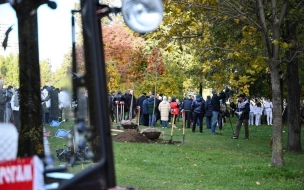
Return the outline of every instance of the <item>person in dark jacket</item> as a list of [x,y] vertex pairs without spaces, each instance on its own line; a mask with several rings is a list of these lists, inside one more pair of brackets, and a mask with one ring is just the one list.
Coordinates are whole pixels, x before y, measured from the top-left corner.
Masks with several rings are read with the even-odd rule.
[[52,90],[50,94],[51,102],[50,120],[51,121],[56,120],[54,121],[58,121],[59,117],[59,89],[54,87],[52,87]]
[[124,108],[123,109],[124,113],[121,114],[123,114],[123,118],[121,119],[126,120],[130,119],[129,118],[129,112],[131,97],[129,95],[129,90],[126,90],[124,95],[122,95],[121,100],[121,102],[124,102],[123,105]]
[[153,95],[151,95],[149,99],[147,104],[149,116],[149,127],[155,127],[156,117],[156,103],[155,96]]
[[205,117],[206,115],[206,121],[207,129],[211,129],[211,123],[213,114],[212,113],[212,108],[211,97],[209,96],[207,96],[207,99],[205,103],[205,108],[206,112]]
[[240,94],[238,97],[238,103],[237,108],[235,112],[237,114],[238,118],[237,124],[236,127],[236,131],[234,135],[234,136],[230,137],[233,139],[238,139],[240,130],[243,123],[245,130],[245,140],[249,139],[249,132],[248,123],[249,117],[250,107],[249,103],[244,94]]
[[3,80],[0,80],[0,122],[4,122],[5,105],[5,102],[6,104],[3,91],[3,87],[4,83]]
[[114,110],[115,108],[112,102],[113,102],[113,98],[111,94],[109,92],[108,95],[108,100],[109,106],[108,107],[109,111],[109,115],[112,122],[114,122]]
[[130,105],[129,108],[129,112],[128,119],[130,118],[130,114],[133,120],[135,117],[136,111],[137,113],[136,109],[137,105],[136,107],[136,98],[134,94],[134,92],[135,91],[131,90],[129,92],[129,97],[128,97]]
[[138,109],[139,106],[140,110],[140,116],[139,114],[140,120],[140,124],[143,124],[143,105],[142,105],[144,100],[146,99],[146,93],[142,93],[142,94],[137,100],[136,105]]
[[189,94],[188,99],[184,100],[181,108],[184,113],[185,111],[185,119],[187,120],[185,120],[187,124],[187,128],[190,128],[190,126],[192,118],[191,105],[193,101],[191,96]]
[[216,126],[218,118],[218,115],[220,111],[220,99],[223,99],[224,98],[221,92],[220,96],[221,97],[217,96],[217,92],[214,88],[212,91],[212,95],[213,94],[211,101],[212,107],[213,119],[211,127],[211,134],[216,134],[215,131]]
[[143,118],[143,125],[145,126],[149,126],[149,117],[148,102],[149,96],[145,96],[146,99],[144,100],[142,105],[143,109],[142,108]]
[[116,123],[119,123],[121,119],[122,114],[121,113],[121,108],[120,103],[122,98],[122,94],[120,90],[119,89],[116,95],[114,95],[113,100],[113,104],[115,109],[114,111],[116,118]]
[[12,110],[11,107],[11,99],[13,95],[13,86],[8,86],[7,90],[6,91],[6,105],[5,103],[6,110],[5,115],[6,113],[6,118],[5,122],[8,123],[12,122],[11,121]]
[[191,107],[191,109],[193,113],[193,123],[192,132],[195,133],[196,126],[197,120],[198,118],[199,120],[199,127],[200,133],[203,133],[203,119],[205,112],[205,100],[202,98],[201,98],[200,94],[197,94],[196,97],[196,99],[192,102]]

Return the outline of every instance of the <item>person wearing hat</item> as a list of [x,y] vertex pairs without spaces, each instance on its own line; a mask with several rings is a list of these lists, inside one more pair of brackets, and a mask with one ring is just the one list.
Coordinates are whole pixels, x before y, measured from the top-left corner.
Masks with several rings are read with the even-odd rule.
[[237,124],[236,127],[236,132],[233,134],[235,135],[230,138],[234,139],[238,139],[240,131],[242,124],[244,125],[245,131],[245,140],[249,139],[249,133],[248,122],[249,118],[250,106],[248,101],[244,94],[240,94],[238,97],[238,101],[237,108],[235,112],[237,114],[238,118]]
[[192,102],[191,107],[192,113],[193,111],[193,121],[192,132],[195,133],[196,126],[197,120],[198,118],[199,120],[199,127],[200,133],[203,133],[203,119],[205,112],[205,100],[202,98],[201,98],[200,94],[197,94],[196,97],[196,99]]
[[216,134],[215,132],[216,124],[217,126],[218,117],[220,110],[220,99],[224,99],[223,93],[220,93],[220,96],[217,96],[217,92],[214,88],[212,91],[213,97],[212,95],[211,103],[212,109],[213,119],[211,127],[211,134]]

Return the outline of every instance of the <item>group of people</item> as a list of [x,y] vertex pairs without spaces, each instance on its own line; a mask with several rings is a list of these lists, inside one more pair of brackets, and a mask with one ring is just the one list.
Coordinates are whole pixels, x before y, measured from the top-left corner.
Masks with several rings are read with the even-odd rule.
[[[266,123],[268,124],[266,125],[272,125],[273,118],[272,115],[273,109],[273,105],[269,98],[263,102],[263,107],[261,103],[262,102],[256,101],[256,103],[253,102],[255,101],[251,101],[250,104],[249,121],[249,125],[254,125],[258,126],[262,124],[263,122]],[[232,102],[230,103],[231,113],[236,109],[236,105]],[[233,117],[233,114],[232,115]]]
[[[69,119],[71,104],[71,100],[70,95],[65,88],[61,88],[61,90],[58,89],[60,88],[56,88],[53,86],[45,86],[41,88],[41,96],[42,117],[42,121],[45,123],[49,123],[53,121],[57,121],[61,122],[62,120],[66,121],[70,120]],[[64,118],[63,120],[63,116],[64,114]]]
[[[51,86],[44,86],[41,90],[41,99],[42,119],[43,123],[48,123],[53,120],[60,121],[64,111],[65,120],[68,120],[69,112],[71,104],[69,92],[62,88],[60,92],[59,89]],[[19,89],[9,85],[7,88],[3,88],[4,84],[3,80],[0,80],[0,89],[2,93],[0,93],[0,122],[10,123],[14,123],[18,131],[20,131],[20,112]]]
[[152,127],[155,127],[157,122],[159,121],[163,128],[167,128],[171,121],[173,127],[177,128],[176,123],[181,117],[185,117],[186,127],[188,128],[192,128],[192,132],[196,133],[196,126],[199,126],[199,132],[203,134],[203,118],[206,117],[206,129],[210,129],[210,134],[216,134],[216,127],[218,126],[221,131],[225,120],[227,112],[238,117],[236,128],[233,139],[238,139],[241,126],[244,125],[245,131],[245,139],[249,139],[249,132],[248,125],[260,125],[262,120],[261,116],[266,115],[268,125],[272,125],[272,113],[273,105],[269,98],[263,104],[263,108],[259,101],[255,105],[243,94],[238,95],[238,104],[230,103],[230,110],[227,109],[226,103],[227,95],[224,91],[218,94],[217,90],[212,90],[212,96],[207,96],[207,99],[202,98],[200,94],[194,96],[190,95],[182,101],[180,101],[174,97],[170,97],[160,94],[155,95],[150,91],[148,95],[144,92],[137,100],[132,89],[123,94],[119,90],[116,95],[115,92],[109,93],[109,103],[110,115],[112,122],[116,121],[120,121],[124,119],[133,119],[137,113],[141,125]]
[[[208,96],[206,101],[198,94],[194,96],[190,96],[182,101],[180,101],[175,97],[170,97],[160,94],[155,95],[150,90],[149,95],[143,92],[137,100],[132,91],[133,90],[127,91],[123,95],[120,90],[116,94],[113,92],[108,94],[110,115],[112,122],[117,121],[117,123],[124,119],[128,119],[131,114],[133,119],[138,112],[140,119],[140,124],[145,126],[154,127],[159,120],[163,128],[167,128],[169,123],[172,122],[172,127],[177,128],[176,123],[182,115],[185,117],[186,124],[188,129],[192,124],[192,132],[195,133],[197,124],[199,127],[199,132],[203,134],[203,118],[206,116],[207,129],[211,129],[211,134],[216,134],[215,129],[220,118],[222,120],[221,114],[219,117],[221,101],[225,103],[225,95],[221,93],[219,97],[216,90],[212,90],[213,95],[212,98]],[[219,125],[221,130],[222,126]]]

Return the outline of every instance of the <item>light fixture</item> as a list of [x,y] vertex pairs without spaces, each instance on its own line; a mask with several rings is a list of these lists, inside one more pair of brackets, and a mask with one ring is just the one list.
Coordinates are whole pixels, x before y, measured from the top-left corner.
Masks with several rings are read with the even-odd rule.
[[157,28],[160,24],[163,18],[163,6],[161,0],[123,0],[122,2],[122,6],[121,11],[125,22],[130,28],[136,32],[141,33],[146,33],[151,32],[157,29]]

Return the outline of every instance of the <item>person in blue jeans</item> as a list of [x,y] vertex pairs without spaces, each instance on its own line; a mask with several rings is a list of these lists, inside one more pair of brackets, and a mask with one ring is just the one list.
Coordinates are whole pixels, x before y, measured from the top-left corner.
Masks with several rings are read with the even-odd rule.
[[151,95],[149,99],[148,98],[147,108],[148,106],[149,120],[149,127],[155,127],[156,117],[156,103],[154,95]]
[[203,133],[203,119],[205,112],[205,100],[202,98],[201,98],[200,94],[197,94],[196,97],[196,99],[192,102],[191,107],[191,109],[193,113],[193,123],[192,132],[195,133],[195,132],[197,121],[199,121],[199,129],[200,133]]
[[205,113],[206,119],[206,125],[207,127],[205,128],[210,129],[211,129],[212,119],[213,114],[212,111],[211,97],[209,96],[207,96],[207,101],[206,99],[205,105],[206,115]]
[[211,127],[211,134],[216,134],[215,131],[217,123],[218,117],[218,115],[220,111],[220,99],[224,99],[224,94],[222,93],[221,92],[219,97],[217,94],[217,92],[214,88],[212,91],[212,95],[213,94],[211,101],[212,109],[213,119]]

